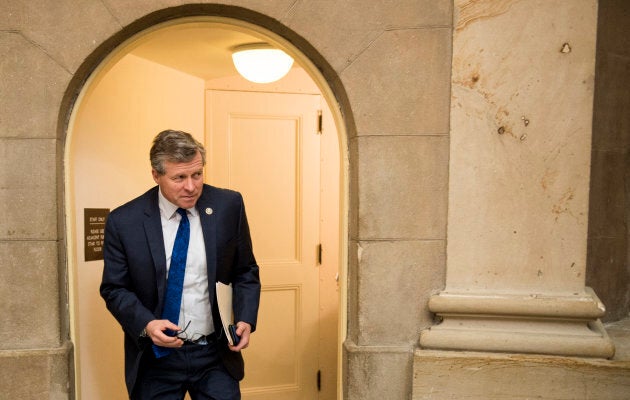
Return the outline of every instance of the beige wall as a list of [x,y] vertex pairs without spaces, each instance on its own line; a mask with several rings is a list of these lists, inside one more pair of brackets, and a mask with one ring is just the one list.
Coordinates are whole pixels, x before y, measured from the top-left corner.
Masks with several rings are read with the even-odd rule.
[[[526,278],[521,288],[525,293],[538,282],[551,289],[550,278],[566,290],[580,289],[580,281],[570,269],[569,258],[583,271],[584,263],[586,191],[589,151],[588,129],[589,77],[583,74],[593,62],[595,1],[528,0],[496,1],[407,0],[391,1],[292,1],[226,0],[221,3],[249,9],[199,5],[158,11],[181,5],[182,1],[68,0],[41,2],[6,0],[0,6],[0,48],[4,56],[0,66],[0,240],[1,258],[0,311],[9,322],[0,326],[0,388],[10,399],[72,398],[72,343],[69,339],[65,257],[68,241],[64,212],[64,147],[72,105],[92,69],[116,46],[136,32],[175,16],[205,13],[242,18],[284,36],[318,68],[338,102],[347,136],[349,214],[348,281],[348,336],[344,350],[344,390],[346,399],[453,398],[455,391],[442,390],[440,398],[427,383],[438,382],[430,372],[449,376],[448,357],[417,349],[418,333],[434,324],[427,301],[445,286],[447,233],[455,235],[453,269],[448,272],[460,288],[475,282],[469,277],[452,275],[466,270],[466,228],[483,235],[475,225],[458,226],[456,216],[474,216],[475,223],[503,229],[502,216],[517,225],[518,240],[500,241],[502,236],[494,232],[472,259],[498,263],[490,272],[513,274],[503,263],[512,255],[520,261],[529,245],[545,249],[542,279],[535,265],[514,263],[515,279]],[[461,78],[480,88],[490,85],[490,99],[513,102],[508,115],[490,107],[485,126],[478,118],[486,104],[483,94],[461,87],[452,92],[467,95],[451,126],[451,85]],[[467,195],[457,183],[470,184],[465,168],[488,168],[487,159],[511,161],[512,169],[483,170],[482,181],[496,192],[475,193],[479,207],[472,207],[464,201]],[[453,20],[478,7],[499,14],[498,19],[480,17],[469,22],[471,48],[453,41]],[[540,46],[533,49],[520,42],[504,42],[520,50],[502,57],[483,48],[483,43],[517,37],[527,27]],[[552,157],[554,146],[558,147],[556,183],[546,199],[540,188],[545,169],[539,158],[543,152]],[[537,103],[550,101],[534,89],[542,87],[531,74],[539,70],[553,94],[572,93],[543,109]],[[474,127],[470,147],[459,147],[466,137],[448,137],[470,114]],[[624,374],[609,373],[612,364],[597,363],[598,376],[611,386],[624,384]],[[509,383],[522,372],[513,367],[480,394],[483,399],[500,381]],[[563,237],[567,245],[550,246],[538,237],[543,230]],[[473,384],[468,368],[457,378],[440,386],[449,390],[454,383]],[[510,120],[512,129],[499,138],[497,117]],[[480,283],[497,290],[504,289],[494,280],[479,274]],[[473,69],[477,66],[494,66],[474,79]],[[521,140],[523,126],[521,116],[529,118],[526,140]],[[550,220],[548,207],[558,206],[558,221]],[[482,140],[495,140],[496,159]],[[557,59],[539,56],[547,44]],[[548,43],[543,39],[552,33],[570,33],[568,39],[559,34]],[[571,44],[571,54],[558,52],[566,40]],[[517,98],[510,98],[526,83],[532,85]],[[484,355],[474,366],[492,365]],[[512,202],[527,209],[510,213]],[[552,73],[569,86],[558,87]],[[514,19],[499,23],[506,12]],[[476,217],[483,210],[489,211],[488,218]],[[522,366],[508,356],[511,366]],[[566,190],[576,183],[574,195]],[[542,217],[540,229],[533,223]],[[477,161],[467,164],[466,155]]]

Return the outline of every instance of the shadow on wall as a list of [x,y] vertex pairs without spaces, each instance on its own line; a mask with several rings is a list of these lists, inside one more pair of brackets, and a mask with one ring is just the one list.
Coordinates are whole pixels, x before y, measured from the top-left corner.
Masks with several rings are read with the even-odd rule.
[[603,322],[619,321],[630,316],[630,94],[630,18],[630,2],[600,0],[599,5],[592,148],[588,242],[588,253],[586,275],[586,285],[592,287],[606,306],[607,311]]

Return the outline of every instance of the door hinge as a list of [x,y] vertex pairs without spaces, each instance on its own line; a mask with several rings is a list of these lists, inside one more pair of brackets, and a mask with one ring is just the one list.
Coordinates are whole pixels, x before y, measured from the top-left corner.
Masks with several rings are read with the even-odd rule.
[[317,373],[317,390],[320,391],[321,391],[321,370],[318,370]]
[[318,116],[317,114],[318,120],[318,125],[317,132],[318,134],[322,134],[323,128],[323,121],[322,110],[318,110]]
[[317,249],[317,264],[321,265],[322,263],[322,257],[323,249],[322,244],[318,244]]

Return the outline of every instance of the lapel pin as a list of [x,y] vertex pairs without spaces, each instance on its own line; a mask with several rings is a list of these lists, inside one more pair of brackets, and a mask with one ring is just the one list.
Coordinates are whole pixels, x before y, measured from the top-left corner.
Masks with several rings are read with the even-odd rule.
[[207,208],[206,207],[205,212],[207,215],[211,215],[213,212],[212,208]]

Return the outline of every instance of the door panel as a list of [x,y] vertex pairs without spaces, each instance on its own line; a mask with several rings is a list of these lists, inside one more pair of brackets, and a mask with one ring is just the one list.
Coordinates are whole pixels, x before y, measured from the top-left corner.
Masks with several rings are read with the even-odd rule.
[[261,268],[262,292],[258,326],[250,347],[243,353],[246,360],[246,376],[241,386],[244,399],[314,399],[318,398],[317,385],[319,326],[319,273],[317,263],[317,247],[319,242],[320,196],[320,137],[317,133],[318,111],[321,99],[318,95],[217,91],[207,91],[207,112],[206,141],[208,152],[208,163],[206,175],[211,184],[240,191],[244,195],[256,257]]

